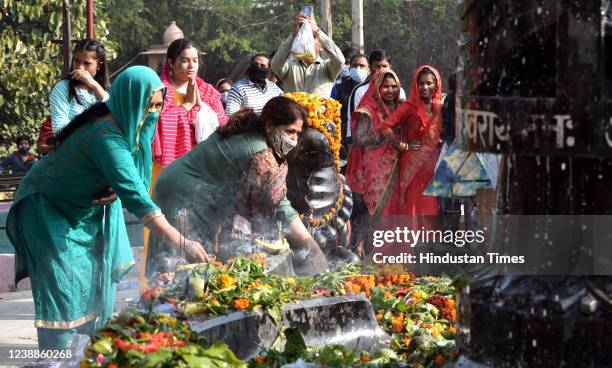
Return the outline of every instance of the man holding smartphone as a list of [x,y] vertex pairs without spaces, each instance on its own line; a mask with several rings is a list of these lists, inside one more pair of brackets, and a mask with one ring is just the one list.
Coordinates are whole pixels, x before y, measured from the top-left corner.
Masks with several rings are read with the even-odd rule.
[[[337,46],[318,26],[312,14],[312,7],[303,7],[302,11],[296,16],[293,32],[281,45],[271,61],[272,70],[282,81],[285,92],[306,92],[320,95],[324,97],[329,97],[335,80],[345,61],[342,52]],[[303,61],[290,57],[292,44],[301,27],[304,22],[309,22],[313,32],[316,56],[312,64],[307,64]],[[328,58],[321,58],[320,53],[322,48],[326,50]]]

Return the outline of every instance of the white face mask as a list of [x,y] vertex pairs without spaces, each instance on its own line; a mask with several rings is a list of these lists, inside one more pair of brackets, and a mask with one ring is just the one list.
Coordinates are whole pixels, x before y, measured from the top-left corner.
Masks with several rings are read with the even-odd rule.
[[339,73],[338,78],[343,79],[350,76],[350,69],[348,65],[344,64],[343,64]]
[[294,141],[287,138],[284,135],[277,131],[276,130],[272,139],[272,145],[274,149],[280,157],[285,157],[291,150],[297,146],[297,141]]
[[349,72],[350,76],[355,82],[360,83],[364,81],[367,77],[369,75],[369,71],[367,69],[355,68],[350,68]]

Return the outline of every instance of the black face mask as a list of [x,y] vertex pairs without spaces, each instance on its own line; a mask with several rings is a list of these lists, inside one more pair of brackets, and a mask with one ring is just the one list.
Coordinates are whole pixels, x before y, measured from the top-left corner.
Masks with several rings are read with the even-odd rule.
[[26,155],[29,153],[29,147],[20,147],[19,150],[21,154],[25,156]]
[[254,82],[253,83],[265,86],[267,77],[269,76],[269,69],[265,69],[261,68],[258,66],[252,64],[248,67],[247,71],[247,75],[250,81]]

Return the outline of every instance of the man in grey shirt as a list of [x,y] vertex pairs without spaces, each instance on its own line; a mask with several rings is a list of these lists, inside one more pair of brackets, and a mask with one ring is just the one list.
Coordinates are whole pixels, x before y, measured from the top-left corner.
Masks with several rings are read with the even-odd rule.
[[[333,41],[333,40],[323,33],[317,25],[313,17],[308,17],[302,14],[298,14],[292,34],[283,42],[272,59],[271,64],[273,72],[282,80],[285,91],[289,92],[293,92],[297,91],[318,94],[323,97],[329,97],[336,78],[345,60],[341,51]],[[316,57],[313,63],[309,65],[302,61],[296,59],[290,55],[292,44],[303,22],[309,22],[311,26],[315,40],[315,49]],[[324,49],[329,57],[324,59],[320,57],[321,49]]]

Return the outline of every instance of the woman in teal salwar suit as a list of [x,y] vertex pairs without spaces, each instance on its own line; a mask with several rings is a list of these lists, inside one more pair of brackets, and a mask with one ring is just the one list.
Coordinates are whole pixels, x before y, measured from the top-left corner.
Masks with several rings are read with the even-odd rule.
[[148,194],[152,166],[151,145],[154,130],[163,102],[164,87],[160,79],[151,69],[144,67],[131,67],[117,77],[110,90],[110,98],[104,103],[96,104],[73,120],[58,136],[59,146],[31,169],[22,182],[7,218],[7,233],[16,250],[16,282],[30,276],[35,307],[35,320],[41,349],[71,347],[73,333],[87,334],[106,322],[112,313],[117,282],[130,270],[134,263],[123,217],[122,205],[158,236],[177,246],[181,245],[194,261],[205,261],[208,257],[199,243],[186,239],[168,223]]

